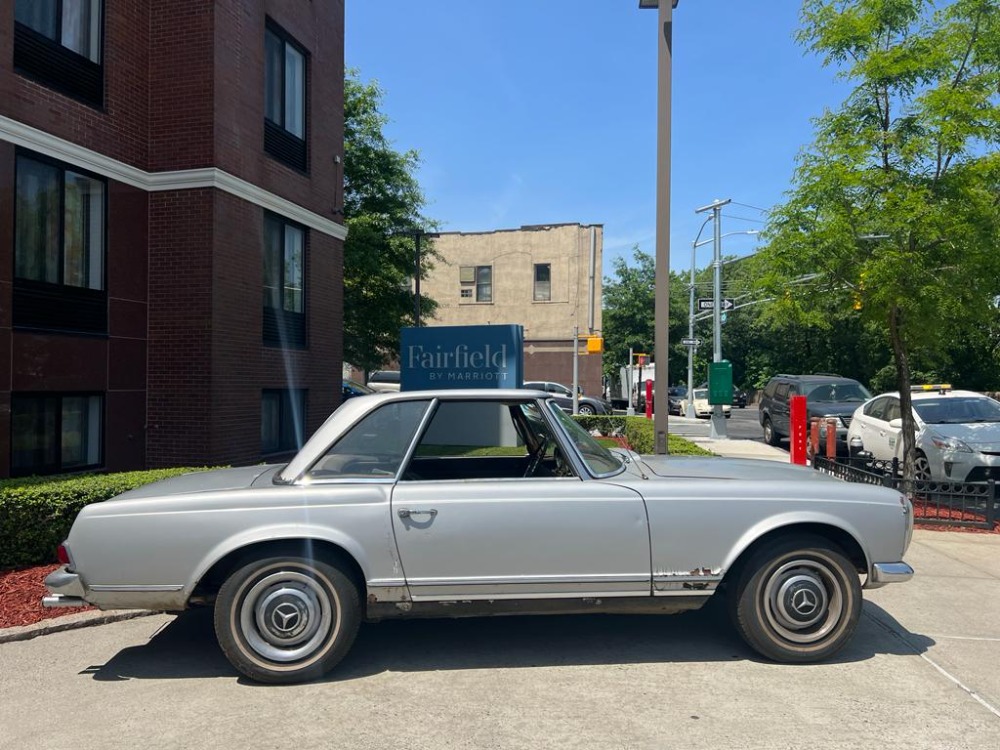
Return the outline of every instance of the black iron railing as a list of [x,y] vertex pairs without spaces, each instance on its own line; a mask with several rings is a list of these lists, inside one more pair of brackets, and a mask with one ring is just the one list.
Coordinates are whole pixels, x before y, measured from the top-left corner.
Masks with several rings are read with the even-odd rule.
[[[914,505],[918,523],[963,526],[988,529],[993,529],[1000,516],[1000,500],[996,480],[990,479],[985,482],[969,483],[943,482],[924,480],[915,480],[910,498]],[[899,460],[884,461],[861,457],[846,458],[842,456],[835,458],[817,456],[812,459],[813,468],[847,481],[880,485],[903,491],[903,479]]]

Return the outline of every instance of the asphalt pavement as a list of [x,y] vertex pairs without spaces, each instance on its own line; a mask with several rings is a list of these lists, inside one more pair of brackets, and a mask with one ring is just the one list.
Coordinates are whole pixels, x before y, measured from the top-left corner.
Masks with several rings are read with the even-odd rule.
[[674,616],[568,616],[386,622],[363,626],[356,645],[339,668],[324,681],[288,687],[257,686],[237,676],[216,645],[209,611],[192,611],[179,616],[157,615],[0,644],[0,747],[4,750],[142,748],[601,748],[777,749],[878,748],[917,750],[994,749],[1000,741],[1000,536],[917,530],[907,559],[918,572],[913,581],[866,593],[862,619],[853,641],[831,662],[815,665],[777,665],[759,659],[739,640],[719,606]]

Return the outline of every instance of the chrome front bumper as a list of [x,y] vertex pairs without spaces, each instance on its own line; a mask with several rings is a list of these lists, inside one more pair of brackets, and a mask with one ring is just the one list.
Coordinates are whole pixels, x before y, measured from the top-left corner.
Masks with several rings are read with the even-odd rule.
[[910,580],[914,576],[914,571],[909,565],[902,561],[893,563],[873,563],[872,570],[865,587],[867,589],[879,588],[890,583],[905,582]]
[[62,607],[73,607],[88,606],[89,602],[84,599],[85,591],[81,580],[78,574],[67,571],[66,565],[49,574],[45,579],[44,583],[51,595],[42,598],[42,605],[47,608]]

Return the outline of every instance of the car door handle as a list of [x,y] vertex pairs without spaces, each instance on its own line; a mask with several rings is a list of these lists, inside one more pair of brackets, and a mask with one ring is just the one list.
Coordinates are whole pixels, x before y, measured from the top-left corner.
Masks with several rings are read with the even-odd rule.
[[401,508],[397,510],[397,515],[401,518],[409,518],[414,515],[429,515],[434,518],[438,512],[436,509],[419,510],[406,508]]

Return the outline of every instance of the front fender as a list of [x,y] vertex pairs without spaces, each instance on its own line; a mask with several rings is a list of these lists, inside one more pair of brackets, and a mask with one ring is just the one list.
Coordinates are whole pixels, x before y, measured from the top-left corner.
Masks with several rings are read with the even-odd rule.
[[863,537],[853,524],[841,517],[824,512],[808,511],[794,511],[771,516],[761,520],[749,528],[745,532],[732,547],[723,565],[723,569],[728,572],[739,558],[743,555],[750,546],[769,533],[808,524],[821,525],[837,529],[850,535],[858,545],[865,557],[866,572],[871,573],[872,557]]

